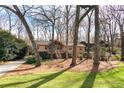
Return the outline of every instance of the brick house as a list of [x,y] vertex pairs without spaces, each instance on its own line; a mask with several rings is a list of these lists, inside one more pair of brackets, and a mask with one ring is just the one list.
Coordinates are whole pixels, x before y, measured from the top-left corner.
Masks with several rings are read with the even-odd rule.
[[[68,52],[68,54],[72,56],[73,52],[73,44],[71,43],[69,43],[67,47],[66,44],[64,44],[58,41],[55,41],[51,43],[49,42],[37,42],[37,47],[39,52],[48,52],[46,53],[51,54],[51,52],[54,54],[60,54],[58,55],[65,53],[67,50]],[[85,45],[81,44],[78,44],[77,47],[77,57],[81,56],[81,54],[82,56],[85,50]],[[53,51],[50,51],[50,48],[54,48]]]

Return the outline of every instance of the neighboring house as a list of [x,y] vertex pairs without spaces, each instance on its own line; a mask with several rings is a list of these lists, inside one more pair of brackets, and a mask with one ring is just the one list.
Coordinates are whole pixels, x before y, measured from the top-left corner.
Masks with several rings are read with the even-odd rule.
[[[81,43],[79,44],[87,46],[85,47],[85,51],[87,51],[88,45],[88,43],[84,41],[79,42]],[[89,43],[90,51],[93,50],[93,49],[95,45],[93,42],[91,43]]]
[[[85,45],[79,44],[77,46],[77,55],[78,57],[82,56],[85,51]],[[69,54],[72,56],[73,52],[73,44],[71,43],[69,43],[68,46],[65,45],[63,48],[64,51],[66,51],[66,47],[67,49]]]
[[[107,42],[104,42],[102,39],[100,42],[100,46],[103,47],[108,47],[109,46]],[[93,51],[94,49],[95,43],[94,42],[90,42],[89,45],[90,51]],[[84,41],[81,41],[80,44],[82,44],[86,46],[85,49],[86,52],[88,48],[88,43]]]
[[[47,52],[48,54],[52,54],[51,53],[56,55],[56,56],[60,57],[60,54],[62,54],[66,52],[67,50],[68,52],[68,54],[72,56],[73,52],[73,44],[71,43],[69,43],[67,47],[66,44],[64,44],[56,40],[52,42],[37,42],[37,47],[39,52]],[[78,44],[77,47],[77,55],[78,57],[82,55],[83,55],[83,54],[85,50],[85,45],[81,44]]]

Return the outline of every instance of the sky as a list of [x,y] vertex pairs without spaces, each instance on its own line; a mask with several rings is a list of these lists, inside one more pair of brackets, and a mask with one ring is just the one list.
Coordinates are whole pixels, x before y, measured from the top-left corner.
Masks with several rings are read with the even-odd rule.
[[[8,30],[9,29],[9,25],[8,16],[4,10],[0,12],[0,25],[3,29]],[[87,38],[86,34],[87,36],[86,30],[87,32],[87,27],[86,28],[87,25],[87,23],[85,24],[86,26],[82,26],[82,24],[79,29],[79,40],[82,41],[86,41],[86,36]],[[30,26],[34,37],[37,38],[37,28],[33,28],[35,27],[32,20],[33,20],[32,17],[26,17],[26,19],[29,25]],[[18,25],[20,22],[19,20],[16,25],[16,27],[15,25],[12,29],[12,34],[17,35],[18,29],[16,28],[19,28]],[[16,20],[18,20],[18,17],[12,13],[12,18],[11,16],[12,21],[12,25],[16,23]],[[93,25],[91,27],[91,37],[94,37],[94,29],[95,29]],[[27,34],[22,24],[23,31],[22,32],[22,33],[27,35]],[[42,34],[38,36],[41,38],[45,38],[43,36],[43,32],[42,32],[38,34]],[[38,29],[43,30],[45,29],[41,29],[42,27],[42,26],[41,24],[39,28],[38,26]],[[56,31],[55,30],[55,40],[57,36]],[[86,18],[82,21],[87,21],[87,17],[84,17]],[[46,37],[48,38],[50,36],[47,35]],[[47,9],[46,5],[44,8],[46,8]],[[52,30],[52,28],[49,29]],[[92,39],[91,39],[92,41],[94,40]],[[101,7],[103,7],[102,5]],[[62,9],[64,9],[63,7]],[[119,31],[118,29],[117,31]],[[47,32],[49,32],[48,30]],[[73,22],[72,23],[73,25]]]

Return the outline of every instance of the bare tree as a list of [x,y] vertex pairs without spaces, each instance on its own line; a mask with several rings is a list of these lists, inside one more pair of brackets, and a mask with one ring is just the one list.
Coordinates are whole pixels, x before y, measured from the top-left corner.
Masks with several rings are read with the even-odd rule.
[[92,21],[91,22],[92,18],[93,9],[90,14],[87,15],[88,19],[88,25],[87,38],[88,42],[87,43],[87,47],[88,59],[90,56],[90,37],[91,27]]
[[67,45],[68,47],[68,43],[69,31],[69,22],[75,14],[71,14],[71,10],[72,6],[67,5],[65,6],[66,10],[65,16],[66,22],[66,60],[68,57],[68,48]]
[[32,14],[38,17],[35,17],[36,21],[37,19],[37,23],[38,21],[42,23],[46,23],[51,25],[52,29],[52,40],[53,42],[55,35],[54,37],[55,32],[55,28],[56,20],[60,18],[60,6],[57,6],[54,5],[50,6],[38,6],[33,9],[36,10],[34,9],[38,10],[36,12],[32,11],[34,12],[31,11]]
[[[76,49],[78,41],[78,31],[80,22],[84,19],[84,17],[95,7],[93,6],[86,5],[78,6],[77,4],[76,9],[76,14],[74,28],[74,34],[73,47],[73,52],[72,63],[69,65],[72,66],[76,65],[77,51]],[[80,18],[80,7],[83,9],[88,8],[88,9]]]
[[12,18],[11,17],[12,13],[10,11],[6,10],[7,16],[8,14],[9,26],[9,31],[11,34],[12,26],[12,20],[11,22]]
[[[11,11],[12,12],[17,15],[23,24],[28,34],[29,37],[32,44],[35,53],[35,58],[36,58],[36,65],[35,65],[37,67],[39,66],[42,64],[40,63],[40,57],[38,51],[37,51],[37,47],[35,42],[30,28],[24,16],[26,12],[26,10],[24,11],[24,14],[22,14],[22,12],[20,10],[17,5],[13,5],[13,8],[10,7],[5,5],[0,5],[0,7],[3,7]],[[14,8],[14,9],[13,9]]]
[[124,25],[124,19],[123,15],[124,11],[124,6],[119,5],[117,6],[110,6],[110,10],[112,15],[115,19],[115,21],[116,19],[120,30],[121,44],[121,61],[124,61],[124,41],[123,43],[124,39],[124,33],[123,29]]
[[114,54],[114,40],[115,42],[117,31],[116,33],[117,29],[117,21],[113,18],[111,13],[109,12],[111,12],[109,8],[110,7],[105,6],[104,8],[103,6],[104,10],[100,10],[100,19],[101,29],[102,27],[101,32],[101,38],[103,34],[104,39],[103,39],[106,44],[106,40],[107,42],[109,47],[110,53],[110,57],[113,52]]
[[57,40],[60,41],[61,41],[61,34],[65,29],[65,23],[59,19],[56,21],[55,29],[56,29]]
[[76,60],[77,56],[76,58],[77,54],[76,47],[77,46],[78,36],[79,22],[80,10],[80,6],[77,5],[76,8],[76,12],[75,23],[74,30],[74,34],[73,47],[73,56],[72,63],[69,65],[72,66],[76,65]]

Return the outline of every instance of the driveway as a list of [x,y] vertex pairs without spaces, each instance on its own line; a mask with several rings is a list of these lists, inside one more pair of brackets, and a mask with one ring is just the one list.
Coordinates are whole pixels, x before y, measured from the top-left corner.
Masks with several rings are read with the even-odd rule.
[[0,65],[0,77],[6,74],[7,72],[15,69],[26,61],[22,60],[19,60],[17,61],[11,61],[6,64],[4,64]]

